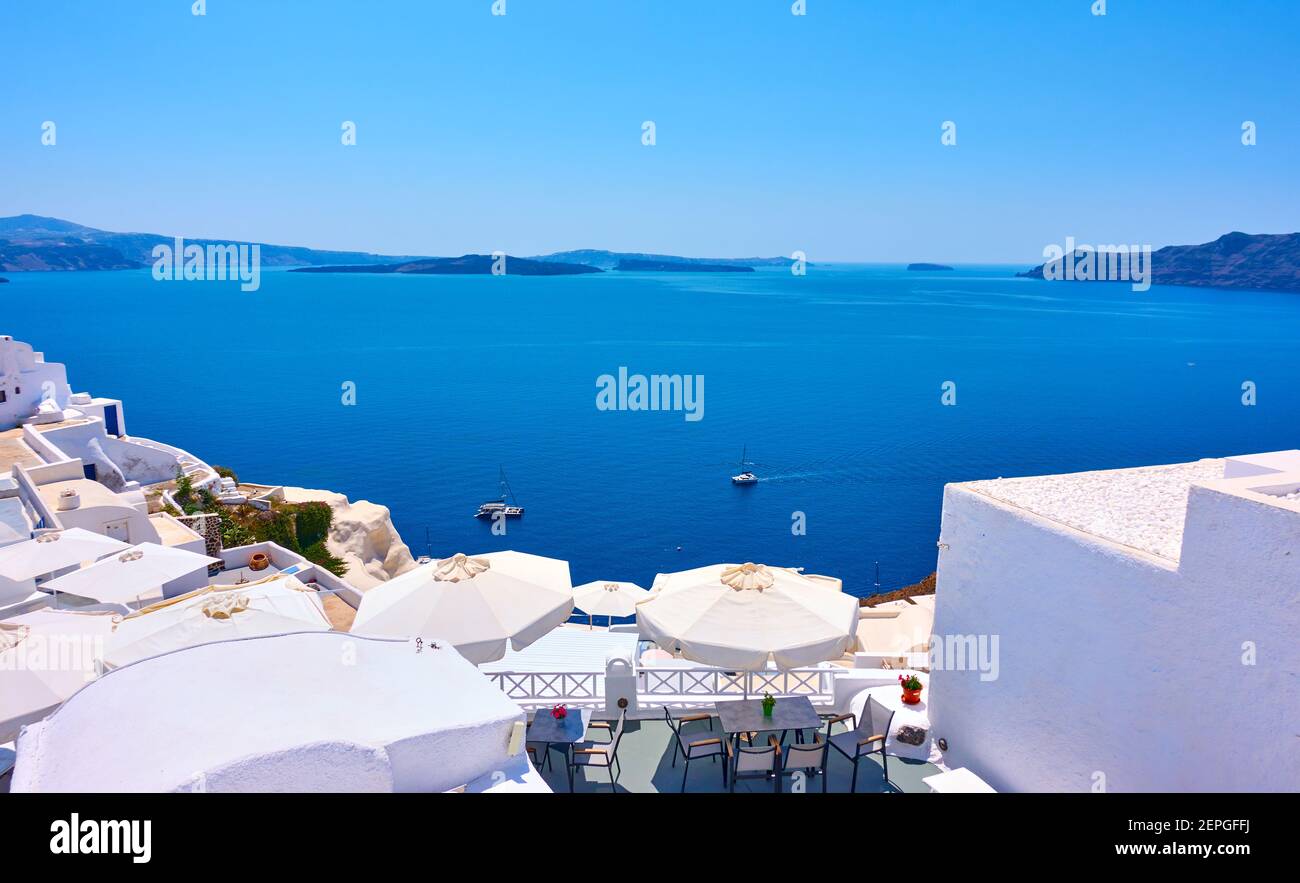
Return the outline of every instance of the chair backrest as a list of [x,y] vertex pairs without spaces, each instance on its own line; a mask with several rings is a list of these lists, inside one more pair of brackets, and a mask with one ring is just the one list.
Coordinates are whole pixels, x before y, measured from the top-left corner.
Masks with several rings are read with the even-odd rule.
[[859,721],[857,732],[863,738],[878,735],[888,737],[894,711],[878,702],[872,697],[868,697]]
[[626,709],[623,709],[613,732],[610,744],[609,752],[612,757],[616,753],[622,736],[624,731],[626,719]]
[[664,710],[665,718],[672,731],[680,750],[685,753],[689,753],[688,748],[682,737],[681,732],[680,725],[672,715],[669,709],[665,705]]
[[784,747],[784,755],[783,766],[787,769],[796,769],[823,768],[826,760],[829,743],[824,741],[818,741],[809,743],[792,743]]
[[765,747],[739,747],[735,760],[734,768],[736,772],[767,771],[774,769],[777,746],[770,743]]

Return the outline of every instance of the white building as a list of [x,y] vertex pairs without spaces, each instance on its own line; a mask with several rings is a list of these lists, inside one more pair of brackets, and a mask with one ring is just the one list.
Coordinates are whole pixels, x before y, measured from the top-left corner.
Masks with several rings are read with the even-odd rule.
[[33,351],[31,345],[17,341],[7,335],[0,335],[0,430],[11,429],[33,418],[42,419],[38,416],[43,401],[48,401],[47,410],[56,411],[66,405],[71,393],[66,377],[66,370],[63,364],[45,362],[43,354]]
[[162,514],[149,515],[143,489],[175,478],[178,470],[187,473],[198,487],[211,486],[220,480],[211,467],[184,451],[165,444],[127,436],[122,401],[71,391],[63,364],[46,362],[30,345],[0,335],[0,545],[24,540],[42,531],[81,527],[132,543],[153,542],[203,550],[199,535]]
[[934,634],[936,664],[931,676],[933,735],[947,740],[946,763],[970,767],[1001,791],[1295,791],[1300,784],[1300,494],[1300,450],[1154,467],[952,484],[945,488]]

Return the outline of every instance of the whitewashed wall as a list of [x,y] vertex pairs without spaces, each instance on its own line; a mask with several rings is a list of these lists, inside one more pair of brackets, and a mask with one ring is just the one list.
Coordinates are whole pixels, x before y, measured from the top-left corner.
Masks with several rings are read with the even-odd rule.
[[[948,740],[947,764],[969,767],[1000,790],[1055,791],[1290,791],[1300,789],[1300,513],[1213,489],[1192,487],[1180,565],[1124,548],[1011,507],[956,485],[945,490],[934,634],[998,634],[998,679],[984,682],[975,671],[935,670],[930,677],[934,734]],[[1243,665],[1246,641],[1257,649],[1257,665]]]
[[52,384],[53,397],[62,408],[70,395],[64,364],[46,363],[39,358],[30,345],[5,336],[0,338],[0,388],[5,394],[5,401],[0,404],[0,431],[13,428],[24,418],[33,415],[41,399],[46,383]]

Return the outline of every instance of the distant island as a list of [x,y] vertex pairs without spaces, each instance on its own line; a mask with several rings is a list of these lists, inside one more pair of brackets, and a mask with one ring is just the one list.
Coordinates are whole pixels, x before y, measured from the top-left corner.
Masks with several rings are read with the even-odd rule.
[[[1284,234],[1250,234],[1232,231],[1211,242],[1198,245],[1166,246],[1151,253],[1151,284],[1241,289],[1300,291],[1300,233]],[[1016,276],[1043,280],[1047,264],[1042,264]],[[1077,249],[1074,253],[1076,260],[1085,254]],[[1066,259],[1051,262],[1055,269]]]
[[583,249],[558,252],[550,255],[532,256],[534,260],[564,262],[584,264],[606,270],[618,269],[619,264],[627,261],[662,262],[674,264],[728,266],[747,268],[766,266],[790,267],[792,259],[783,257],[711,258],[695,258],[661,254],[618,252],[599,250]]
[[[60,271],[141,269],[153,265],[155,245],[174,246],[175,236],[152,233],[123,233],[107,231],[56,218],[27,214],[0,218],[0,271]],[[342,273],[477,274],[490,272],[490,256],[440,257],[424,255],[383,255],[366,252],[320,250],[302,247],[259,243],[261,265],[269,267],[311,268],[311,272]],[[645,262],[642,271],[745,272],[759,266],[789,266],[791,260],[783,257],[706,258],[582,249],[535,256],[506,258],[508,275],[565,275],[618,269],[623,262]],[[239,244],[234,240],[216,240],[185,237],[186,245]]]
[[733,273],[738,272],[755,272],[752,266],[730,263],[710,263],[661,259],[621,259],[614,269],[621,271],[687,272]]
[[[0,271],[60,271],[137,269],[151,266],[154,260],[152,252],[156,245],[173,246],[175,236],[150,233],[121,233],[106,231],[55,218],[25,214],[0,219]],[[401,262],[413,260],[418,256],[386,256],[362,252],[332,251],[260,243],[260,258],[262,266],[296,266],[316,264],[355,264]],[[185,237],[186,243],[205,247],[210,244],[224,244],[234,240],[216,240]]]
[[[424,275],[491,275],[498,259],[491,255],[469,254],[454,258],[426,258],[402,263],[386,264],[299,267],[289,271],[297,273],[386,273]],[[501,267],[505,275],[546,276],[602,273],[601,269],[585,265],[535,260],[505,255]]]
[[951,271],[955,268],[943,264],[919,262],[908,264],[906,268],[909,271]]

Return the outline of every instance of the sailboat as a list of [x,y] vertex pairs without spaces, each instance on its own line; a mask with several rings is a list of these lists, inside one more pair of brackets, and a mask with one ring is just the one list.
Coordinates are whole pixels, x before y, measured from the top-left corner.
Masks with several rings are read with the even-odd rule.
[[731,477],[732,484],[745,485],[757,483],[758,479],[754,473],[745,468],[751,464],[747,459],[747,445],[742,449],[742,455],[740,465],[743,471],[740,473]]
[[482,503],[475,514],[475,518],[492,518],[499,517],[503,513],[506,518],[518,518],[523,516],[525,508],[518,506],[506,477],[503,467],[501,467],[499,477],[501,495],[499,499]]

